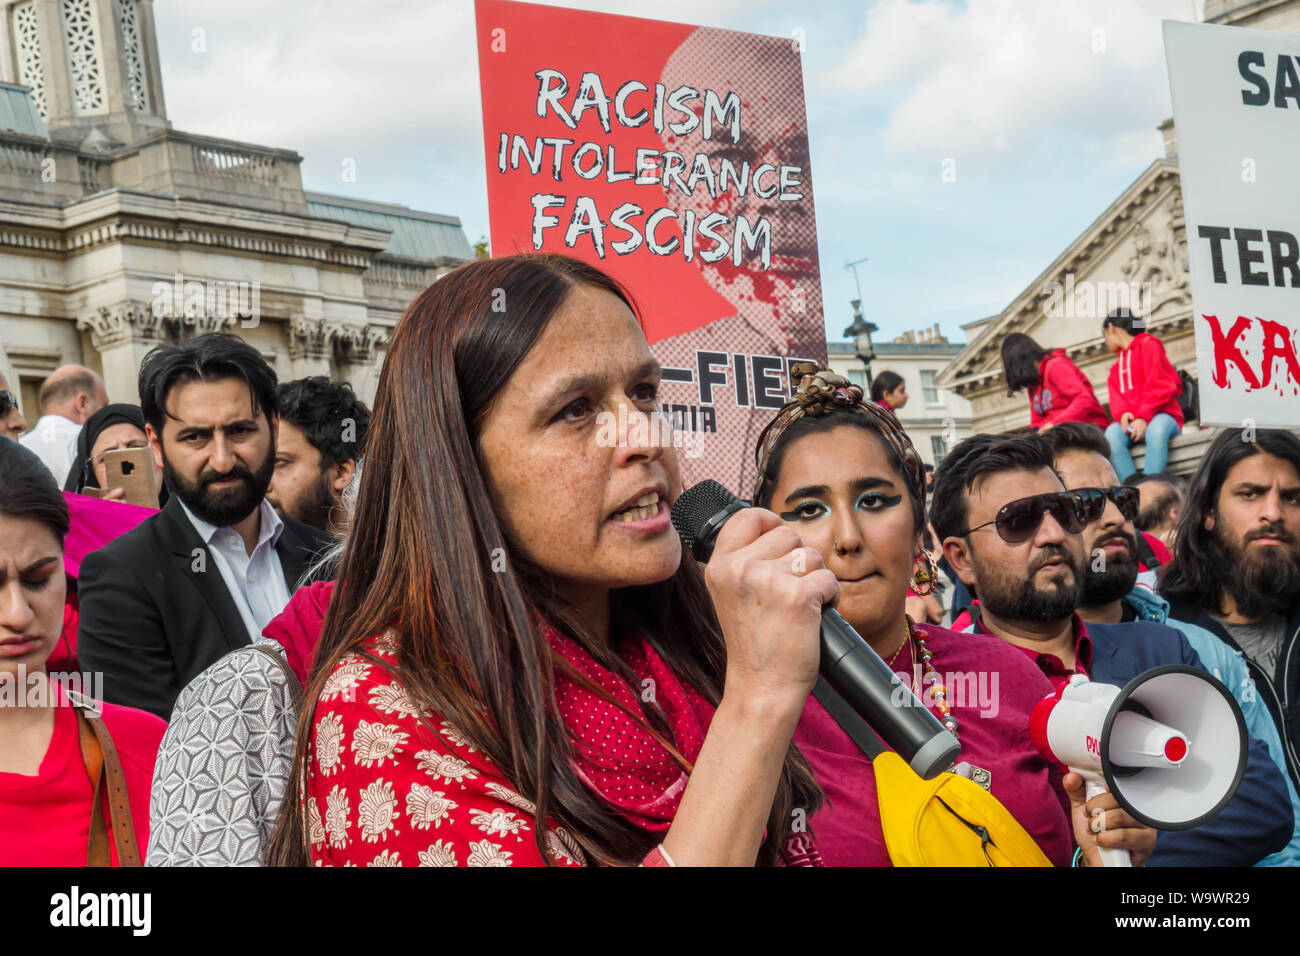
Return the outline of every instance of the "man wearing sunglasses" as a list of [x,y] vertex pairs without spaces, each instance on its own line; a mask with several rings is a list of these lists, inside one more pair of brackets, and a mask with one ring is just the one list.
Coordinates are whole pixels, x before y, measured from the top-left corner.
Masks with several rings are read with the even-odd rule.
[[[960,442],[937,469],[930,517],[951,567],[976,596],[975,621],[968,628],[999,637],[1024,651],[1055,682],[1080,672],[1099,682],[1121,686],[1150,668],[1168,664],[1202,667],[1201,661],[1178,630],[1144,620],[1121,624],[1086,624],[1076,612],[1084,592],[1085,556],[1082,534],[1096,508],[1097,496],[1067,490],[1055,470],[1052,447],[1038,435],[977,435]],[[1246,768],[1234,798],[1211,821],[1190,830],[1161,832],[1149,866],[1250,866],[1288,846],[1295,826],[1286,785],[1265,744],[1252,738]]]
[[1268,707],[1258,694],[1243,656],[1205,628],[1169,617],[1170,605],[1139,575],[1139,533],[1134,525],[1140,500],[1137,488],[1118,486],[1116,473],[1108,458],[1109,445],[1100,428],[1088,423],[1065,423],[1043,436],[1055,452],[1054,468],[1067,488],[1084,496],[1087,522],[1081,534],[1085,557],[1083,593],[1078,613],[1085,622],[1105,623],[1151,621],[1178,629],[1206,667],[1238,700],[1249,734],[1263,742],[1285,779],[1293,812],[1293,838],[1285,849],[1262,860],[1260,866],[1300,866],[1300,799],[1288,774],[1282,741]]
[[0,435],[16,441],[27,430],[27,423],[19,407],[17,394],[11,390],[10,385],[2,372],[0,372]]

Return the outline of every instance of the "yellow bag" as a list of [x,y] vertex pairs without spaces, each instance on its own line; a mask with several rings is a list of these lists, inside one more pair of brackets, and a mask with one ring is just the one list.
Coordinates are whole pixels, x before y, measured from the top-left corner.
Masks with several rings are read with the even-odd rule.
[[966,777],[947,771],[928,781],[921,778],[896,753],[884,751],[873,760],[880,820],[888,851],[894,866],[958,867],[963,866],[1022,867],[1051,867],[1050,861],[1027,832],[996,797]]
[[888,750],[864,720],[820,677],[813,694],[825,709],[872,762],[881,826],[893,866],[959,867],[964,866],[1018,867],[1049,867],[1053,865],[1031,837],[1000,801],[976,782],[949,771],[927,781],[916,774],[898,754]]

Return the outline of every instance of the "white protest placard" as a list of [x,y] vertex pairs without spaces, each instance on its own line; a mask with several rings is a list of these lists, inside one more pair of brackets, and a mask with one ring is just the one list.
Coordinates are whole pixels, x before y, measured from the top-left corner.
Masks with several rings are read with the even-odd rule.
[[1300,427],[1300,174],[1300,34],[1168,21],[1163,26],[1173,105],[1190,266],[1202,420],[1207,425]]

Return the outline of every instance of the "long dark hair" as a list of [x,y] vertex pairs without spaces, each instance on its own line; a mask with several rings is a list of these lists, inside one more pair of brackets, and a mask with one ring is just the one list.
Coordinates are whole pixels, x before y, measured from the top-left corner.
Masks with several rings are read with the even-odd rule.
[[70,526],[68,507],[49,470],[35,453],[13,440],[0,438],[0,514],[16,518],[31,518],[46,526],[62,547]]
[[1220,491],[1232,467],[1243,459],[1263,452],[1289,462],[1300,472],[1300,438],[1288,431],[1277,429],[1259,429],[1248,442],[1241,429],[1222,430],[1211,442],[1187,490],[1184,507],[1178,521],[1173,549],[1173,560],[1162,570],[1159,581],[1159,593],[1171,601],[1185,601],[1204,609],[1222,610],[1221,587],[1229,578],[1213,531],[1204,528],[1204,518],[1216,512]]
[[1001,355],[1004,373],[1008,388],[1008,396],[1013,396],[1019,390],[1039,385],[1039,369],[1041,361],[1048,353],[1031,337],[1022,333],[1010,333],[1002,340]]
[[[636,864],[658,840],[628,821],[580,779],[573,766],[570,734],[554,704],[554,672],[568,664],[553,654],[538,617],[572,638],[603,665],[631,680],[627,667],[594,636],[575,609],[561,600],[545,570],[532,562],[506,537],[493,506],[476,442],[487,410],[576,286],[590,286],[613,293],[637,313],[628,294],[606,274],[577,260],[557,255],[522,255],[472,262],[438,280],[411,303],[392,336],[374,402],[356,511],[303,700],[314,703],[338,661],[390,626],[398,628],[400,678],[419,708],[441,714],[502,770],[515,788],[536,805],[535,840],[545,861],[545,821],[551,820],[571,831],[593,858],[603,863]],[[613,592],[611,629],[636,627],[674,671],[715,705],[721,699],[726,649],[700,569],[683,548],[682,564],[672,577],[657,584]],[[309,702],[298,717],[297,750],[283,805],[266,856],[268,865],[300,865],[308,860],[300,799],[315,711]],[[821,793],[802,755],[790,745],[758,862],[774,863],[792,830],[797,806],[809,816],[821,805]],[[639,719],[672,750],[666,720],[653,704]],[[490,557],[498,547],[507,554],[509,573],[494,573]],[[504,297],[508,311],[493,310]]]

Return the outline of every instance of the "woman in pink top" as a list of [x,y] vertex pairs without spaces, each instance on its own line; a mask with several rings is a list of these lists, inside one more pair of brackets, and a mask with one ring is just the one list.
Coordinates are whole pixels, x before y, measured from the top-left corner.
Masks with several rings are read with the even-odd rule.
[[1011,333],[1004,338],[1001,348],[1003,366],[1008,388],[1008,395],[1012,396],[1021,389],[1027,389],[1030,397],[1031,427],[1036,430],[1046,430],[1061,422],[1072,421],[1090,422],[1105,430],[1111,419],[1098,401],[1088,379],[1061,348],[1047,352],[1030,336],[1020,333]]
[[[64,616],[65,586],[63,544],[69,525],[67,506],[42,462],[16,442],[0,440],[0,865],[82,866],[135,864],[148,838],[149,791],[155,756],[166,725],[160,718],[137,710],[104,704],[83,721],[63,685],[49,680],[45,663],[56,647]],[[109,794],[121,786],[130,806],[130,819],[109,809]],[[102,744],[101,731],[110,737],[118,758],[117,762]],[[91,773],[101,785],[97,808]]]
[[[921,460],[896,419],[863,400],[861,390],[836,374],[809,364],[792,369],[794,377],[804,373],[795,398],[783,408],[759,439],[754,505],[772,510],[822,557],[841,585],[838,611],[959,738],[972,780],[983,781],[1055,865],[1068,865],[1077,844],[1091,865],[1100,864],[1083,797],[1083,780],[1076,775],[1065,777],[1039,754],[1028,736],[1028,714],[1052,686],[1021,652],[996,639],[912,624],[903,611],[909,584],[925,575],[928,563],[920,545],[924,527],[925,483]],[[873,766],[815,697],[809,697],[794,737],[828,799],[810,822],[826,865],[890,865],[880,821]],[[1141,847],[1134,859],[1144,859],[1154,844],[1154,831],[1124,830]],[[928,690],[932,673],[946,689],[946,700]],[[1103,793],[1106,809],[1114,806],[1113,797]]]

